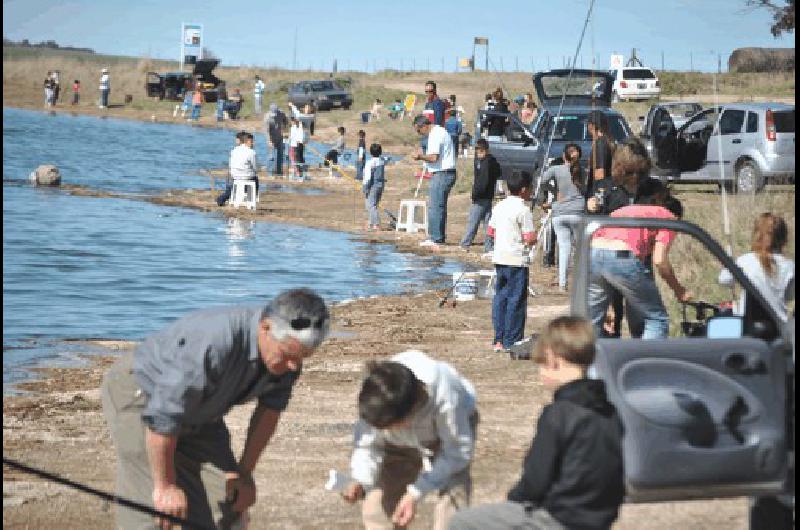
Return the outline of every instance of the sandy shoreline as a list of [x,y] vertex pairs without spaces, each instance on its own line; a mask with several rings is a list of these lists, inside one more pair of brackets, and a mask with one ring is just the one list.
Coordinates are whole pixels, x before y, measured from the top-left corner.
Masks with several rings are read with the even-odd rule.
[[[482,418],[474,470],[476,503],[501,500],[519,476],[522,457],[530,442],[540,409],[549,399],[549,393],[539,384],[534,363],[513,361],[491,351],[490,300],[478,300],[438,309],[439,292],[429,291],[418,295],[375,297],[333,307],[333,328],[348,336],[330,339],[308,362],[276,434],[255,472],[259,498],[252,512],[252,528],[358,528],[359,512],[322,488],[329,468],[347,469],[356,396],[364,361],[414,347],[453,364],[475,383]],[[89,367],[40,369],[41,379],[20,384],[28,395],[3,398],[3,455],[108,491],[113,490],[115,457],[100,409],[99,386],[103,372],[116,357],[132,347],[132,343],[91,344],[108,348],[108,355],[91,358]],[[417,245],[422,236],[391,232],[364,232],[365,215],[362,198],[351,179],[327,180],[323,171],[315,171],[310,182],[274,181],[290,187],[313,187],[326,191],[319,195],[278,192],[264,193],[256,211],[217,207],[212,200],[217,192],[173,190],[157,196],[142,198],[122,197],[263,221],[287,223],[346,232],[365,240],[393,244],[399,251],[431,254]],[[113,508],[102,501],[5,468],[3,526],[33,528],[113,528]],[[625,506],[616,528],[746,528],[746,499]],[[469,197],[467,186],[455,189],[449,201],[448,246],[438,254],[490,269],[489,263],[480,261],[480,237],[469,253],[460,252],[456,244],[464,229]],[[547,320],[568,310],[568,299],[548,286],[556,272],[548,270],[534,273],[532,280],[543,293],[530,299],[526,333],[536,332]],[[395,212],[401,198],[411,198],[415,185],[412,165],[399,162],[388,167],[388,183],[382,206]],[[236,408],[226,417],[237,453],[241,448],[250,406]],[[67,184],[61,189],[76,195],[120,198],[118,194]],[[414,528],[427,528],[430,523],[430,505],[425,505]],[[149,116],[118,116],[148,120]],[[274,182],[263,176],[261,183]]]

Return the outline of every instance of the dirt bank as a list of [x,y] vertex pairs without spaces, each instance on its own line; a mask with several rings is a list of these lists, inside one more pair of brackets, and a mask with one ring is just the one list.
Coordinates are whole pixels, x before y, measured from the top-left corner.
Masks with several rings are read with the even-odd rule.
[[[330,339],[306,365],[291,402],[256,472],[258,501],[253,512],[253,528],[357,528],[359,512],[322,488],[329,468],[346,469],[360,373],[365,359],[381,357],[409,348],[419,348],[453,364],[476,384],[482,417],[474,469],[476,503],[500,500],[516,479],[539,412],[549,396],[538,380],[534,363],[512,360],[490,351],[489,300],[479,300],[437,310],[437,292],[411,297],[386,297],[357,301],[334,308],[334,329],[348,334],[349,338]],[[123,344],[86,368],[43,370],[44,379],[23,384],[29,396],[4,398],[3,454],[107,491],[113,489],[115,458],[100,408],[98,389],[103,369],[130,345]],[[4,499],[3,526],[26,528],[112,528],[112,509],[105,502],[5,468],[3,478]],[[733,500],[625,506],[615,529],[697,528],[746,528],[746,500]],[[548,318],[566,310],[566,297],[546,296],[530,299],[528,331],[539,329]],[[236,450],[240,451],[250,407],[244,405],[226,416]],[[425,506],[415,528],[427,528],[430,523],[430,505]]]

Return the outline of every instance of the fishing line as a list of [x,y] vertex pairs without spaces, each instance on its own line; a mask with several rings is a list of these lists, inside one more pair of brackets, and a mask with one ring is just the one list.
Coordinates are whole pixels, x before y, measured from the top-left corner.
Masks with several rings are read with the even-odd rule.
[[27,473],[35,475],[50,481],[58,483],[101,498],[108,501],[157,517],[168,520],[172,523],[199,530],[214,530],[214,527],[204,525],[190,520],[167,514],[140,503],[87,486],[59,476],[21,463],[15,460],[3,456],[3,464],[17,469]]
[[[726,251],[729,256],[733,257],[733,240],[727,201],[727,192],[724,177],[724,167],[722,153],[722,138],[721,134],[717,134],[718,161],[720,180],[720,197],[722,213],[723,233],[727,240],[726,245]],[[717,74],[713,72],[714,106],[715,110],[719,113],[719,109],[717,79]],[[731,292],[732,300],[736,300],[736,281],[731,284]],[[719,123],[719,119],[717,119],[717,124]]]
[[[554,117],[553,121],[553,125],[550,132],[547,148],[544,153],[545,162],[546,162],[548,157],[554,136],[557,122],[561,115],[567,92],[575,67],[576,62],[592,12],[595,0],[590,0],[589,7],[587,13],[569,72],[562,94],[557,113]],[[534,197],[538,197],[540,187],[546,164],[547,163],[543,163],[540,171],[535,190]]]

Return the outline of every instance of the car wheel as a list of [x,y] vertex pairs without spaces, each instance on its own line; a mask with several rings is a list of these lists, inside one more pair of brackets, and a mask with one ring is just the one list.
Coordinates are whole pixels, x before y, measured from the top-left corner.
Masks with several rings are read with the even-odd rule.
[[744,160],[737,166],[735,177],[735,191],[739,193],[753,193],[760,192],[764,186],[763,178],[756,164],[750,160]]

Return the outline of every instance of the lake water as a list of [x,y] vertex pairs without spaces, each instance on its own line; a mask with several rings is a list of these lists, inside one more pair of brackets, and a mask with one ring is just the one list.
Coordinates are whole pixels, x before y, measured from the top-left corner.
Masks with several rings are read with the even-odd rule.
[[[138,340],[191,310],[222,304],[263,302],[284,288],[310,286],[331,302],[363,296],[419,291],[430,281],[447,282],[447,276],[462,266],[434,256],[422,257],[394,252],[393,247],[356,241],[346,234],[287,225],[231,219],[186,209],[160,206],[136,200],[70,196],[58,189],[32,187],[24,182],[28,173],[41,163],[50,162],[60,166],[65,182],[133,193],[149,193],[168,188],[185,188],[207,185],[207,180],[191,176],[205,165],[221,166],[227,155],[229,134],[215,130],[86,117],[52,116],[43,113],[4,109],[3,211],[3,388],[27,376],[26,369],[35,364],[55,365],[73,361],[75,352],[87,350],[62,339],[108,338]],[[194,146],[194,154],[180,147]]]

